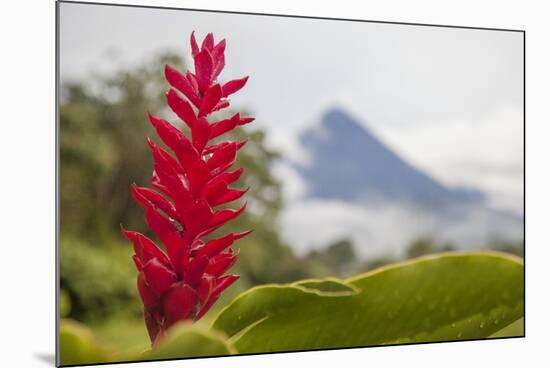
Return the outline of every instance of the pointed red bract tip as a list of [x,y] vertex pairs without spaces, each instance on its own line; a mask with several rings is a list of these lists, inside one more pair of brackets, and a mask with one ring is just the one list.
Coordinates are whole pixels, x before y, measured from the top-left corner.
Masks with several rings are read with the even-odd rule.
[[199,49],[195,36],[195,31],[194,31],[191,33],[190,40],[192,52],[192,56],[194,57],[198,54],[199,50]]
[[226,97],[242,89],[248,80],[248,76],[238,79],[232,80],[223,85],[223,93],[225,97]]

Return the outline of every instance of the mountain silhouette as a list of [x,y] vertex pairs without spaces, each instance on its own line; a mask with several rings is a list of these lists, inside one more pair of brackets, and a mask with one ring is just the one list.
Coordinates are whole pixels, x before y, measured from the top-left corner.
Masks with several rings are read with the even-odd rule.
[[428,174],[417,168],[395,153],[375,136],[365,125],[360,123],[341,109],[331,109],[323,115],[319,124],[303,132],[299,137],[301,145],[308,155],[309,159],[307,163],[294,165],[308,185],[308,197],[367,202],[380,200],[403,201],[424,207],[442,207],[452,204],[468,204],[484,202],[484,195],[476,190],[446,187]]

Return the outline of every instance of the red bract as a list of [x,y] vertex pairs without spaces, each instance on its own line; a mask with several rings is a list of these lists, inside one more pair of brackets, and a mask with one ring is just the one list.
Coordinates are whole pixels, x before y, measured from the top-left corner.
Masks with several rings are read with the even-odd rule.
[[215,144],[208,144],[211,140],[239,126],[252,122],[254,118],[243,118],[238,113],[228,118],[213,122],[207,120],[210,114],[229,106],[228,96],[242,88],[247,81],[247,77],[230,81],[222,85],[216,81],[224,66],[225,39],[216,44],[210,32],[199,47],[192,32],[191,43],[195,71],[183,74],[166,64],[165,76],[172,88],[166,94],[167,103],[175,113],[190,129],[191,139],[167,121],[149,114],[149,119],[161,140],[175,155],[168,152],[149,139],[148,143],[154,158],[154,168],[151,184],[157,190],[131,185],[131,192],[135,200],[145,211],[146,223],[165,246],[166,253],[146,236],[138,232],[122,230],[124,235],[134,244],[135,254],[133,258],[139,273],[137,280],[138,290],[144,305],[144,317],[151,341],[155,343],[171,325],[180,320],[197,320],[207,312],[223,291],[238,279],[238,275],[223,275],[237,261],[238,253],[233,253],[232,244],[250,232],[231,234],[206,241],[205,237],[242,213],[246,205],[236,209],[214,209],[216,207],[241,198],[246,191],[228,187],[241,177],[243,169],[228,171],[235,161],[237,152],[246,142],[221,141]]

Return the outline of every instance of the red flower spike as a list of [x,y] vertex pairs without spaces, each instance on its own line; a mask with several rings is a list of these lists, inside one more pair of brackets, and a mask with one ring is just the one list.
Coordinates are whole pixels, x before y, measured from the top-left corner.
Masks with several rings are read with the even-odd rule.
[[225,108],[229,106],[231,106],[230,105],[229,101],[225,100],[221,100],[221,101],[217,103],[214,107],[211,112],[214,112]]
[[234,265],[237,259],[237,255],[233,255],[230,253],[223,253],[214,257],[209,265],[206,270],[208,273],[214,276],[219,276],[221,275]]
[[239,125],[243,125],[248,124],[254,121],[255,119],[256,118],[252,118],[248,117],[249,118],[244,118],[240,119],[239,124]]
[[[198,305],[198,296],[195,290],[185,283],[180,282],[175,284],[165,293],[162,308],[164,316],[164,320],[162,324],[172,325],[180,320],[187,319],[189,315],[196,314]],[[162,332],[162,325],[161,327],[160,326]]]
[[143,266],[138,256],[137,255],[133,255],[132,258],[136,267],[139,273],[140,272],[141,272],[143,268]]
[[192,51],[192,55],[194,59],[195,58],[199,51],[199,48],[193,31],[191,34],[190,38],[190,42]]
[[176,275],[169,269],[156,259],[151,259],[147,264],[143,266],[143,272],[148,282],[155,294],[160,295],[167,291],[170,287],[176,280]]
[[228,144],[215,151],[207,162],[207,168],[212,172],[214,176],[220,171],[226,171],[221,169],[226,166],[230,165],[235,161],[237,151],[235,141]]
[[233,283],[240,277],[236,275],[226,275],[228,276],[224,276],[219,279],[218,278],[218,283],[214,291],[216,293],[219,295],[222,291],[228,287]]
[[212,57],[210,53],[207,49],[203,49],[195,56],[195,74],[199,89],[201,93],[205,92],[212,82],[213,70],[213,61]]
[[201,50],[204,49],[206,49],[210,51],[211,52],[214,46],[214,38],[212,33],[208,33],[206,37],[205,37],[201,46]]
[[138,273],[138,290],[143,303],[146,310],[154,310],[158,305],[159,300],[157,296],[153,292],[150,288],[147,283],[146,278],[143,272]]
[[220,296],[223,291],[230,286],[240,278],[236,275],[228,275],[218,279],[218,283],[212,293],[208,302],[199,313],[199,318],[203,315]]
[[170,218],[175,219],[179,218],[172,203],[167,200],[161,195],[155,191],[151,189],[143,187],[139,187],[133,183],[131,186],[131,191],[134,198],[142,208],[147,209],[151,205],[160,209]]
[[144,319],[151,341],[156,345],[170,326],[181,320],[195,321],[202,317],[218,299],[223,291],[238,279],[238,275],[223,275],[238,260],[238,254],[232,248],[236,241],[248,235],[250,231],[222,236],[206,241],[206,236],[237,217],[245,210],[246,204],[238,209],[227,208],[215,210],[215,206],[224,205],[240,198],[246,193],[247,189],[229,188],[242,176],[243,168],[227,171],[234,164],[237,152],[246,142],[222,141],[212,145],[212,140],[242,125],[252,122],[253,118],[242,118],[239,113],[211,124],[208,119],[212,113],[230,106],[227,96],[240,90],[245,84],[248,77],[232,80],[224,84],[216,82],[225,65],[225,39],[215,43],[214,37],[210,32],[199,45],[192,32],[190,40],[195,70],[181,73],[167,64],[164,70],[166,79],[171,87],[166,94],[167,104],[190,129],[190,137],[168,121],[149,114],[149,119],[161,140],[173,153],[167,151],[148,139],[154,160],[151,183],[154,189],[131,185],[130,190],[134,199],[145,211],[145,218],[149,227],[164,246],[166,253],[145,235],[121,228],[123,235],[134,244],[133,260],[138,271],[137,284],[139,294],[144,306]]
[[162,334],[159,334],[160,330],[159,325],[157,321],[158,319],[153,316],[152,314],[147,311],[144,311],[144,317],[147,329],[151,340],[153,340],[160,336]]
[[189,286],[195,287],[199,284],[201,280],[201,276],[203,275],[205,270],[209,263],[209,261],[207,257],[203,255],[198,255],[187,265],[187,269],[184,276],[184,280]]
[[225,193],[210,200],[209,203],[212,206],[219,206],[238,199],[242,197],[248,190],[248,188],[244,190],[234,189],[226,189]]
[[227,222],[232,220],[238,217],[244,211],[246,207],[246,202],[241,208],[237,210],[229,209],[225,209],[217,211],[214,214],[207,229],[200,234],[201,236],[205,236],[210,233],[216,230],[221,226]]
[[170,261],[164,252],[155,245],[153,241],[148,238],[143,234],[131,231],[126,231],[122,226],[121,229],[126,238],[133,242],[134,246],[135,255],[139,260],[141,264],[148,262],[152,258],[158,259],[162,263],[170,267]]
[[210,139],[213,139],[233,129],[237,126],[240,119],[240,114],[238,113],[229,118],[225,119],[219,121],[212,124],[210,132]]
[[194,81],[187,78],[183,76],[176,70],[167,64],[165,67],[165,77],[171,86],[175,88],[188,98],[195,106],[199,105],[200,101],[198,97],[198,87]]
[[232,80],[226,83],[226,84],[222,86],[224,98],[236,92],[242,88],[243,88],[246,83],[248,79],[248,76],[240,79]]
[[[188,80],[191,85],[194,92],[198,97],[199,94],[199,89],[197,80],[195,75],[189,71],[187,71],[185,75],[186,79]],[[199,100],[198,98],[197,103],[193,102],[197,108],[199,107],[200,103],[200,98]]]
[[214,63],[213,78],[216,79],[219,75],[223,69],[225,65],[225,58],[224,53],[226,44],[225,40],[226,39],[222,40],[216,45],[212,51],[212,57],[214,61]]
[[[212,154],[226,146],[229,143],[225,142],[222,142],[222,143],[209,146],[204,149],[203,154]],[[243,147],[247,142],[248,141],[238,141],[240,142],[236,142],[236,147],[237,151]]]
[[221,85],[217,84],[207,89],[203,97],[199,110],[199,118],[210,114],[220,101],[222,97],[222,90]]
[[[201,303],[205,304],[207,302],[211,300],[211,295],[214,289],[214,285],[216,281],[216,280],[213,276],[207,275],[201,279],[199,287],[197,289],[198,296],[201,301]],[[204,309],[204,304],[203,307]]]
[[180,119],[181,119],[191,128],[195,122],[196,118],[194,111],[190,104],[179,96],[175,90],[170,89],[166,95],[167,102],[169,106]]
[[198,152],[202,152],[208,142],[210,133],[210,125],[205,118],[200,118],[196,123],[191,130],[192,137],[192,141],[195,148]]

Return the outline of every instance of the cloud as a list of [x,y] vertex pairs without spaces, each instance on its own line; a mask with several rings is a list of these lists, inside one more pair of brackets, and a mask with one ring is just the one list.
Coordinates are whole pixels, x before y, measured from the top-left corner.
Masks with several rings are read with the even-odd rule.
[[299,141],[299,131],[285,130],[272,130],[266,137],[266,144],[271,148],[281,152],[285,160],[288,160],[295,163],[303,164],[307,164],[311,158],[308,152],[302,146]]
[[364,258],[371,258],[385,255],[402,256],[410,242],[420,236],[429,235],[443,243],[451,243],[461,249],[481,249],[492,239],[519,241],[523,236],[522,219],[482,207],[452,208],[444,212],[433,212],[391,203],[380,204],[375,207],[364,207],[340,201],[312,199],[291,202],[282,216],[281,223],[282,233],[299,254],[304,254],[313,249],[322,248],[334,241],[344,238],[352,240],[360,256]]
[[278,161],[273,167],[271,173],[280,180],[281,180],[283,184],[282,189],[283,198],[286,203],[292,203],[301,199],[306,194],[307,190],[307,186],[306,184],[298,172],[291,166],[285,162]]
[[397,152],[417,166],[426,171],[448,186],[462,186],[471,187],[487,192],[492,207],[510,210],[520,213],[522,210],[523,186],[523,112],[521,106],[507,105],[496,108],[478,119],[461,119],[457,118],[439,121],[428,121],[418,125],[398,128],[390,126],[377,125],[377,131],[382,140],[386,142]]

